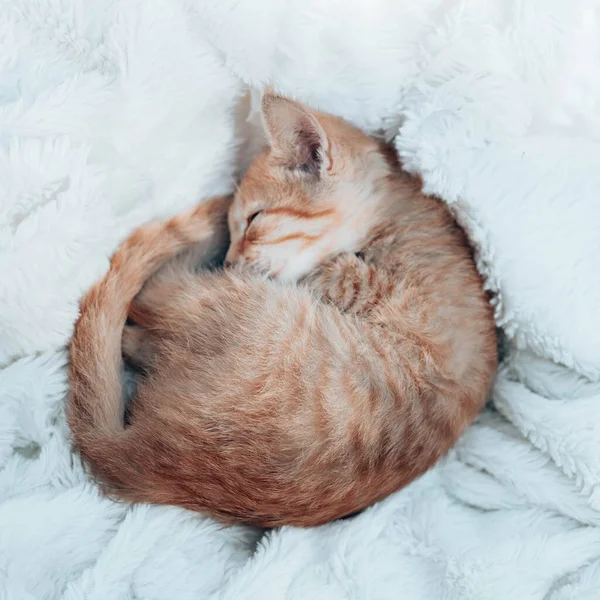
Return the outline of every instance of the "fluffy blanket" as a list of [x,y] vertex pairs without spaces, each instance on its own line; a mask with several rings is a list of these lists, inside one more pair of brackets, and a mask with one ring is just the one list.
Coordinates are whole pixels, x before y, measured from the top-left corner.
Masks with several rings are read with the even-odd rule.
[[[598,6],[592,0],[154,0],[6,0],[0,6],[0,599],[307,599],[591,599],[600,597],[600,328],[595,317],[600,298],[600,46]],[[136,224],[179,211],[209,194],[229,189],[245,160],[242,88],[267,85],[393,138],[407,169],[422,176],[426,191],[446,199],[471,237],[481,271],[495,297],[497,322],[505,333],[507,355],[489,406],[447,459],[419,481],[353,519],[310,530],[284,529],[264,533],[245,527],[221,528],[211,520],[173,508],[122,505],[101,498],[70,450],[63,412],[66,389],[64,348],[76,317],[78,297],[106,270],[108,256]]]

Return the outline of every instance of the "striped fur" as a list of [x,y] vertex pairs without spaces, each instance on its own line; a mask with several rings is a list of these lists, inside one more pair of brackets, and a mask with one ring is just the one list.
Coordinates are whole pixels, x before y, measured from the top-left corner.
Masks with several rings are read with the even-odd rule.
[[[157,267],[183,249],[200,244],[200,252],[215,252],[224,244],[225,199],[216,199],[164,224],[141,227],[115,254],[108,275],[85,296],[71,345],[69,421],[75,444],[107,493],[127,501],[171,504],[213,515],[226,522],[245,522],[264,526],[315,525],[353,513],[405,485],[434,464],[448,450],[483,405],[498,363],[493,316],[465,238],[441,202],[422,196],[418,184],[390,162],[380,145],[343,121],[311,111],[282,97],[267,96],[262,109],[271,146],[249,169],[228,212],[231,243],[227,256],[228,270],[197,272],[188,253]],[[121,354],[140,371],[138,388],[124,426],[120,375]],[[128,315],[135,325],[124,325]]]

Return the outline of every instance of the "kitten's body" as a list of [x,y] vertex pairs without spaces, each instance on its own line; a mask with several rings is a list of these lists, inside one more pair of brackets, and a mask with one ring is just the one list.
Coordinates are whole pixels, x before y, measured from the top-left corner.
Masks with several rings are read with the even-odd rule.
[[[413,180],[387,164],[373,141],[335,118],[312,114],[279,98],[265,108],[272,148],[251,167],[230,212],[231,245],[228,262],[247,262],[277,278],[303,279],[297,287],[249,273],[246,269],[198,274],[184,255],[162,268],[127,307],[150,274],[167,258],[194,243],[219,246],[223,201],[216,200],[166,224],[141,228],[115,255],[108,276],[86,296],[71,347],[71,392],[69,420],[77,446],[108,492],[127,500],[177,505],[224,519],[264,525],[313,525],[353,513],[407,484],[443,455],[480,410],[493,378],[497,359],[493,317],[464,237],[442,204],[421,194]],[[144,370],[131,409],[131,426],[123,428],[120,377],[121,332],[128,312],[137,326],[124,328],[123,355]],[[351,167],[366,174],[351,184]]]

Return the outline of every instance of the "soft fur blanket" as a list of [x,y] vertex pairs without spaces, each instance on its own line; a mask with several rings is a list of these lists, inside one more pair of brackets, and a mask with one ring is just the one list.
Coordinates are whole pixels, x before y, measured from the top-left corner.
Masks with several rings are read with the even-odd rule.
[[[318,599],[590,599],[600,597],[600,288],[600,19],[594,0],[82,0],[8,0],[0,3],[0,388],[0,599]],[[422,175],[426,191],[446,199],[469,234],[488,287],[495,295],[497,321],[505,333],[507,355],[488,408],[447,459],[415,484],[350,520],[311,530],[283,529],[265,533],[242,527],[221,528],[211,520],[173,508],[121,505],[101,498],[70,450],[63,412],[66,390],[64,346],[70,336],[81,294],[106,270],[108,256],[136,224],[181,210],[207,195],[230,189],[247,158],[241,94],[245,85],[259,89],[265,84],[393,138],[408,170]]]

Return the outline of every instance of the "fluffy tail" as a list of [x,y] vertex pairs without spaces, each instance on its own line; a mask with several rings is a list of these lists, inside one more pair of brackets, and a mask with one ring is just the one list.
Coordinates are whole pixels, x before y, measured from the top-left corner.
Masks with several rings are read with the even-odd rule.
[[206,244],[207,248],[227,238],[226,213],[230,198],[218,197],[201,204],[192,211],[175,217],[166,222],[143,226],[127,239],[114,255],[107,275],[89,291],[82,301],[80,317],[76,324],[70,347],[70,394],[68,408],[68,421],[76,447],[90,465],[94,473],[103,479],[113,470],[108,462],[118,451],[116,447],[126,441],[128,430],[124,430],[123,419],[124,413],[121,374],[121,340],[129,306],[146,281],[163,263],[183,250],[198,244]]

